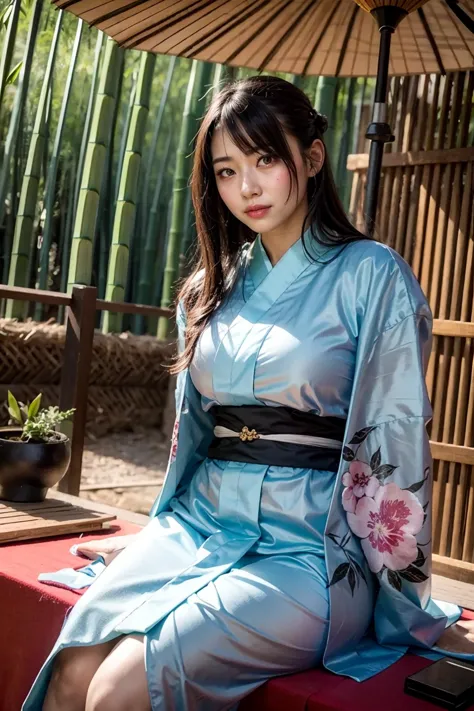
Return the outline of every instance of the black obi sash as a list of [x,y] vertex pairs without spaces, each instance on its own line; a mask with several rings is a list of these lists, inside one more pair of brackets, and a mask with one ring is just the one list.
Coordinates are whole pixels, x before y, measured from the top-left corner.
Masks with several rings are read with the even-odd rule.
[[[339,467],[346,420],[336,417],[320,416],[285,406],[246,405],[242,406],[215,406],[209,409],[215,420],[215,424],[240,433],[240,436],[214,437],[208,449],[208,457],[213,459],[253,463],[296,468],[305,468],[337,472]],[[309,445],[296,442],[283,442],[258,438],[256,434],[268,434],[305,435],[339,441],[341,445],[330,446]]]

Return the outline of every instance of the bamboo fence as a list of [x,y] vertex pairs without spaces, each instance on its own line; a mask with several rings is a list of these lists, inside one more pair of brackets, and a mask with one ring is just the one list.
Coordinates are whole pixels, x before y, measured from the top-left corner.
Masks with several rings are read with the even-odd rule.
[[[103,334],[95,330],[89,379],[86,433],[95,437],[103,436],[109,432],[141,426],[161,427],[169,383],[169,373],[163,366],[170,361],[175,349],[174,342],[161,342],[151,336],[136,336],[130,333],[116,334]],[[10,319],[0,319],[0,404],[6,402],[8,389],[12,391],[17,398],[23,401],[32,400],[40,391],[43,395],[42,406],[55,405],[59,402],[61,371],[63,365],[66,334],[66,327],[53,322],[40,323],[29,320],[23,323]],[[2,406],[0,410],[0,425],[8,424],[8,411]]]
[[[457,567],[456,575],[474,581],[474,228],[474,146],[473,105],[474,71],[441,77],[425,76],[393,79],[391,87],[391,125],[396,137],[384,159],[380,195],[377,238],[398,251],[411,265],[429,301],[434,316],[433,345],[427,375],[427,383],[434,413],[429,429],[434,466],[433,517],[433,549],[444,573],[450,565]],[[367,154],[349,155],[348,168],[355,172],[350,206],[353,220],[362,222],[362,201],[368,161]]]

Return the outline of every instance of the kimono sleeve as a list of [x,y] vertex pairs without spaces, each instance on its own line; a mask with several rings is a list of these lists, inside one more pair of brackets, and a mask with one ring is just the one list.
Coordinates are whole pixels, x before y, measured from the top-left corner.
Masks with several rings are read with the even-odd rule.
[[[201,403],[201,396],[192,381],[187,368],[178,374],[175,394],[176,414],[167,469],[163,487],[150,512],[151,517],[167,508],[171,498],[185,490],[198,466],[206,458],[209,445],[212,440],[214,423],[210,412],[204,410]],[[178,331],[178,350],[182,353],[184,346],[186,319],[185,312],[181,303],[178,304],[176,320]]]
[[433,415],[425,382],[425,376],[431,349],[432,315],[425,298],[409,266],[396,254],[392,273],[378,284],[378,299],[370,304],[368,317],[362,332],[362,343],[348,435],[343,452],[342,503],[350,530],[358,539],[369,568],[379,582],[374,612],[374,627],[377,641],[383,645],[430,646],[437,641],[447,625],[456,620],[457,612],[451,620],[431,597],[431,511],[433,466],[426,426]]

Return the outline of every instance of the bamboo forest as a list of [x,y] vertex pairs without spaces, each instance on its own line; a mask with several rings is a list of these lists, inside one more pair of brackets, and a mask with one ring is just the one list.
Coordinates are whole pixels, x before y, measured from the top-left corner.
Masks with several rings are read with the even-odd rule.
[[[213,93],[231,79],[254,75],[255,71],[124,49],[106,35],[43,0],[1,0],[0,9],[0,281],[11,286],[70,292],[73,284],[96,285],[98,298],[167,307],[173,303],[175,283],[189,268],[195,242],[195,230],[189,183],[194,138],[201,118]],[[319,112],[327,115],[330,125],[326,141],[339,192],[348,209],[352,176],[346,169],[347,155],[357,151],[361,125],[372,102],[374,80],[306,77],[279,74],[303,87]],[[167,338],[168,321],[106,312],[98,318],[97,327],[105,333],[126,331]],[[1,315],[9,318],[64,319],[60,308],[6,300]]]

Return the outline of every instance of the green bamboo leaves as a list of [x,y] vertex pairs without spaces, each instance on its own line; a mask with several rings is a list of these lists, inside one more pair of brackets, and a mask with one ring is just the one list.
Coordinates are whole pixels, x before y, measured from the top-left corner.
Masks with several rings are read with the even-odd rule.
[[21,6],[21,0],[12,0],[9,6],[2,12],[3,20],[6,24],[6,35],[3,41],[2,49],[2,53],[0,57],[0,105],[1,105],[5,88],[8,83],[11,76],[10,67],[13,52]]

